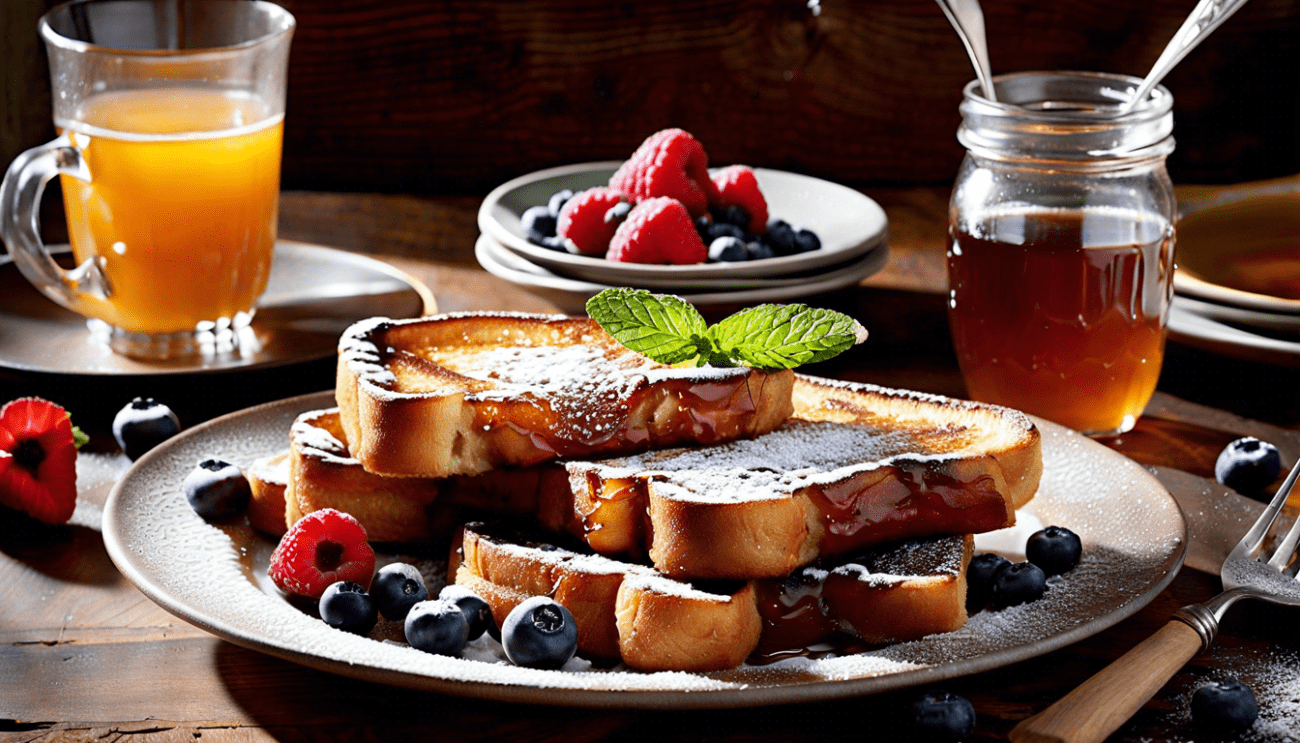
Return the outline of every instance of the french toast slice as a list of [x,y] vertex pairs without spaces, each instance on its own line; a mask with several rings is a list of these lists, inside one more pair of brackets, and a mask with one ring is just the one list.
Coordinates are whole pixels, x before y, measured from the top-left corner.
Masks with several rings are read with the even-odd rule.
[[965,570],[970,558],[971,537],[956,536],[916,540],[880,547],[827,568],[807,567],[784,579],[690,583],[671,579],[648,567],[566,549],[496,524],[469,523],[461,529],[450,553],[450,578],[488,601],[499,624],[516,605],[533,596],[547,595],[571,610],[577,623],[579,652],[589,656],[621,660],[632,668],[647,671],[715,671],[736,667],[756,652],[767,659],[802,653],[839,632],[869,643],[904,641],[960,628],[965,622]]
[[659,364],[622,346],[591,319],[511,313],[458,313],[407,320],[374,318],[355,324],[340,337],[336,396],[351,453],[369,472],[394,476],[443,477],[481,473],[507,466],[526,466],[561,456],[596,456],[680,445],[709,445],[768,432],[789,417],[792,371],[768,372],[744,368],[677,368]]
[[920,536],[979,533],[1015,525],[1015,509],[1032,499],[1042,472],[1041,438],[1034,424],[1021,413],[1004,408],[936,396],[797,375],[793,391],[795,417],[768,435],[702,449],[672,449],[593,461],[564,461],[569,477],[582,536],[598,553],[648,555],[656,568],[668,576],[686,579],[744,579],[781,577],[819,559],[851,553],[876,544]]

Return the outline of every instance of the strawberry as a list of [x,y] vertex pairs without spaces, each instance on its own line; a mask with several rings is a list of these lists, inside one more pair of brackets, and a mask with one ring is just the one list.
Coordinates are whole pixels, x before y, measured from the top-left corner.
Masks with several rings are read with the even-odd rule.
[[595,187],[582,192],[568,199],[559,212],[556,234],[572,242],[576,252],[587,255],[604,255],[608,249],[610,241],[619,224],[619,220],[607,218],[610,209],[628,200],[623,193],[607,187]]
[[648,137],[610,179],[610,187],[627,194],[636,202],[655,197],[671,197],[681,202],[693,218],[704,215],[712,198],[716,196],[716,190],[708,174],[708,158],[703,146],[690,134],[680,129],[665,129]]
[[669,197],[656,197],[643,200],[634,207],[612,237],[607,260],[623,262],[686,264],[702,263],[707,259],[708,251],[695,227],[690,214],[682,203]]
[[69,520],[75,508],[76,496],[76,447],[72,426],[67,411],[58,405],[39,398],[29,397],[13,400],[0,409],[0,504],[26,512],[40,521],[50,524],[62,524]]
[[375,554],[368,542],[364,527],[351,515],[328,508],[308,514],[295,523],[281,539],[270,559],[269,574],[276,586],[287,593],[318,600],[328,586],[338,581],[351,581],[365,588],[370,585],[375,565]]
[[716,200],[712,204],[719,207],[740,206],[751,216],[747,229],[751,234],[760,235],[766,232],[768,217],[768,207],[752,169],[743,165],[732,165],[714,174],[712,180],[717,192]]

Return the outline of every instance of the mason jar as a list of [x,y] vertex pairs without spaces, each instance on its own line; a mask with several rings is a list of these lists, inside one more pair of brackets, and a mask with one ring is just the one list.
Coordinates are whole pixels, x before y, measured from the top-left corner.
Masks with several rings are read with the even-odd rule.
[[958,139],[967,150],[950,201],[948,250],[949,316],[953,342],[970,397],[1016,408],[1091,435],[1111,435],[1132,429],[1155,390],[1164,353],[1165,330],[1173,289],[1176,200],[1165,162],[1173,147],[1172,95],[1160,86],[1128,114],[1118,110],[1141,80],[1130,76],[1088,72],[1025,72],[995,77],[996,103],[985,97],[977,81],[965,86]]

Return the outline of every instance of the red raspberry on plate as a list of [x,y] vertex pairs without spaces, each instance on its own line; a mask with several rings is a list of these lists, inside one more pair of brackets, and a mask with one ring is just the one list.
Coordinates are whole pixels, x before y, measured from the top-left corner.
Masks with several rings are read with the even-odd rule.
[[610,241],[619,224],[619,220],[607,218],[609,210],[628,199],[624,194],[614,189],[605,187],[595,187],[579,193],[566,201],[559,214],[556,234],[570,241],[580,254],[603,256],[608,249]]
[[665,129],[648,137],[610,179],[610,187],[627,194],[636,202],[655,197],[671,197],[681,202],[693,218],[703,216],[716,192],[707,170],[708,160],[704,148],[691,134],[680,129]]
[[368,588],[374,572],[375,554],[368,542],[364,527],[351,515],[328,508],[308,514],[295,523],[281,539],[270,559],[269,574],[276,586],[287,593],[318,600],[328,586],[338,581],[350,581]]
[[732,165],[715,173],[712,178],[718,194],[713,204],[720,207],[739,206],[745,209],[750,215],[748,230],[751,234],[759,235],[765,233],[769,215],[766,200],[760,189],[755,175],[749,167],[742,165]]
[[685,206],[676,200],[668,197],[657,197],[643,200],[633,208],[612,238],[607,259],[612,261],[654,264],[692,264],[705,262],[708,252]]
[[30,397],[13,400],[0,408],[0,504],[22,511],[47,524],[61,524],[67,522],[75,509],[76,494],[76,447],[72,426],[67,411],[58,405],[39,398]]

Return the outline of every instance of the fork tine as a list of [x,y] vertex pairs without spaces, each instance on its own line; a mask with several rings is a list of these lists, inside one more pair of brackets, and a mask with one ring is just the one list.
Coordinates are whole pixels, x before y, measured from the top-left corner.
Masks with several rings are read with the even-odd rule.
[[1269,505],[1242,539],[1237,548],[1252,554],[1260,548],[1269,530],[1284,506],[1300,474],[1300,461],[1298,461],[1289,474]]
[[[1280,570],[1284,570],[1295,554],[1298,540],[1300,542],[1300,517],[1297,517],[1286,535],[1276,549],[1268,564]],[[1296,472],[1300,470],[1300,463],[1299,461],[1278,492],[1270,506],[1277,505],[1280,513],[1281,506],[1285,505],[1296,480]],[[1277,503],[1280,497],[1281,503]]]

